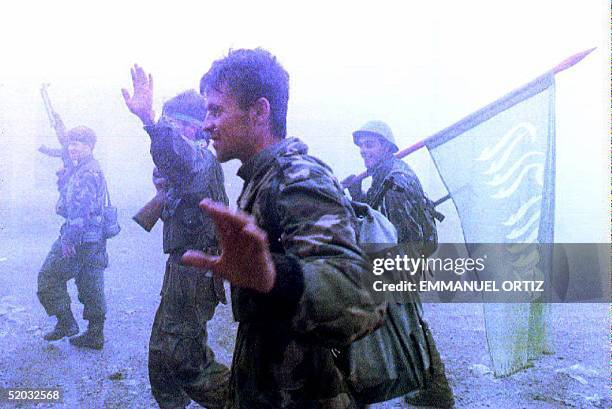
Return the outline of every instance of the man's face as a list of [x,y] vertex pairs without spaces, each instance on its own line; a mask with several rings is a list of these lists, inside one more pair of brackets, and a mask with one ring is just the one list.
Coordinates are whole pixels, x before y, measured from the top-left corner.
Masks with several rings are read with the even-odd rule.
[[252,139],[251,136],[253,130],[249,118],[249,112],[240,108],[236,99],[227,91],[227,87],[223,86],[221,91],[211,89],[207,93],[207,114],[204,125],[204,130],[209,132],[219,161],[224,162],[234,159],[238,159],[244,162],[249,159],[249,155],[252,150],[249,144]]
[[381,138],[375,136],[367,135],[359,138],[358,141],[358,146],[365,165],[368,170],[375,168],[380,162],[388,158],[393,154],[387,142]]
[[176,118],[171,115],[164,116],[165,121],[171,124],[179,131],[181,135],[192,142],[197,141],[202,145],[207,146],[210,138],[209,137],[208,132],[206,132],[202,129],[203,125],[198,125],[194,122],[185,121]]
[[169,115],[166,118],[166,120],[172,123],[179,131],[181,135],[192,141],[196,140],[197,128],[193,125],[185,121],[180,120],[173,117]]
[[75,161],[79,161],[91,155],[92,153],[92,148],[87,144],[81,141],[74,139],[70,139],[68,146],[68,152],[71,160]]

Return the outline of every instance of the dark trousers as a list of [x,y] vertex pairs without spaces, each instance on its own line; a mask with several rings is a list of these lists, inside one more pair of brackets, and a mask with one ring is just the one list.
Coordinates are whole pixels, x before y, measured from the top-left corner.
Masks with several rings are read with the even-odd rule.
[[37,294],[40,301],[48,315],[60,315],[69,311],[71,302],[67,289],[67,281],[74,277],[78,292],[78,299],[84,306],[83,319],[91,321],[104,321],[106,313],[106,304],[104,292],[104,277],[103,273],[108,264],[105,241],[81,244],[76,247],[76,255],[71,257],[62,257],[60,238],[54,243],[41,268],[38,275],[38,289]]
[[215,360],[214,354],[207,344],[207,322],[212,318],[218,302],[212,278],[205,276],[203,272],[168,261],[165,274],[161,302],[156,313],[150,340],[148,367],[152,393],[161,408],[184,408],[192,400],[209,409],[222,409],[227,399],[227,390],[229,379],[229,369]]

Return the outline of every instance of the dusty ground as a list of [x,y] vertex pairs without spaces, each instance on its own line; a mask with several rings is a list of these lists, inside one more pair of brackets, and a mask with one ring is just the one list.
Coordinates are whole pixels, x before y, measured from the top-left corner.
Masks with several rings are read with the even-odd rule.
[[[106,291],[109,309],[106,332],[107,341],[103,351],[85,351],[74,348],[65,340],[49,343],[41,339],[41,334],[53,327],[55,321],[46,316],[35,295],[37,272],[58,231],[59,219],[54,218],[45,225],[26,220],[19,226],[0,226],[0,387],[58,387],[64,391],[64,401],[60,405],[38,404],[39,408],[157,408],[150,392],[146,367],[148,338],[161,284],[164,258],[160,253],[161,243],[159,226],[149,235],[129,220],[123,220],[123,233],[109,242],[110,266],[106,273]],[[612,407],[610,396],[610,325],[609,306],[605,304],[557,305],[553,307],[553,335],[556,353],[533,362],[533,367],[506,378],[496,379],[486,371],[490,364],[487,352],[481,304],[437,304],[425,306],[428,319],[433,329],[455,393],[458,408],[505,408]],[[220,306],[209,328],[211,345],[221,362],[230,363],[236,326],[232,321],[229,306]],[[79,318],[82,309],[76,298],[75,286],[71,283],[69,287],[73,300],[73,308]],[[31,404],[10,404],[0,401],[0,407],[35,407]],[[377,406],[387,408],[406,407],[396,402]]]

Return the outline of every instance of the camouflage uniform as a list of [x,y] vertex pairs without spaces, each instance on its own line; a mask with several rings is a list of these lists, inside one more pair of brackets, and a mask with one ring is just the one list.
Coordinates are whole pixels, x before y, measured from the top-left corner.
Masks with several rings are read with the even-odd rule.
[[[431,237],[424,237],[425,228],[416,213],[416,208],[425,205],[426,198],[419,180],[416,175],[406,163],[395,157],[385,159],[372,173],[372,186],[365,194],[355,189],[349,189],[354,200],[364,202],[377,207],[392,223],[396,228],[398,235],[398,243],[413,243],[417,244],[423,241],[432,241]],[[393,185],[384,193],[383,197],[378,199],[378,203],[373,203],[385,181],[393,177]],[[436,223],[432,218],[428,223]],[[434,231],[436,229],[428,229]]]
[[209,150],[183,138],[176,130],[162,121],[156,125],[144,127],[151,137],[151,154],[158,169],[169,182],[162,218],[164,222],[163,243],[165,253],[169,254],[161,294],[161,301],[154,320],[149,346],[149,376],[153,394],[161,408],[183,408],[193,400],[209,409],[222,408],[226,401],[229,369],[215,361],[213,351],[207,346],[207,323],[212,317],[219,301],[226,302],[222,282],[213,279],[210,272],[205,273],[180,264],[180,258],[186,249],[198,249],[211,253],[218,252],[213,222],[199,209],[198,204],[204,197],[227,204],[223,174],[220,164]]
[[[71,278],[75,278],[79,300],[84,306],[83,319],[102,323],[105,319],[106,309],[103,272],[108,264],[108,260],[101,216],[105,201],[106,188],[103,174],[97,161],[90,156],[69,168],[65,184],[60,189],[60,198],[56,207],[56,213],[65,218],[65,223],[61,226],[60,236],[53,245],[38,275],[38,297],[48,315],[64,316],[70,314],[70,300],[66,284]],[[62,257],[62,243],[75,246],[76,255],[71,257]]]
[[236,409],[331,408],[348,408],[351,404],[343,378],[334,361],[330,347],[346,345],[381,324],[384,313],[384,305],[377,304],[366,289],[359,284],[362,277],[371,274],[369,265],[356,243],[351,207],[330,169],[323,163],[307,154],[307,147],[297,139],[290,137],[260,152],[241,167],[238,174],[245,182],[238,202],[239,208],[253,215],[259,226],[267,232],[277,276],[274,287],[268,295],[237,287],[232,287],[232,304],[234,315],[239,325],[233,360],[228,408]]
[[[418,257],[422,254],[428,256],[436,249],[431,249],[431,243],[438,240],[431,235],[435,230],[435,221],[429,212],[420,211],[428,205],[422,186],[416,175],[406,163],[394,156],[384,160],[373,170],[371,188],[364,195],[360,190],[359,185],[348,188],[354,200],[365,202],[375,207],[383,213],[396,228],[398,235],[398,243],[411,243],[406,249],[411,257]],[[431,374],[418,382],[425,385],[425,391],[436,389],[436,393],[446,395],[451,404],[444,403],[440,406],[434,401],[426,403],[440,407],[452,406],[452,392],[446,378],[444,369],[431,332],[423,316],[422,306],[417,293],[411,293],[414,298],[412,303],[389,303],[389,314],[406,317],[403,322],[407,324],[404,328],[406,339],[418,340],[421,345],[425,344],[423,348],[418,348],[424,367]],[[407,382],[402,382],[402,375],[392,391],[386,391],[387,396],[399,396],[412,391]],[[392,178],[393,183],[380,197],[381,188]]]

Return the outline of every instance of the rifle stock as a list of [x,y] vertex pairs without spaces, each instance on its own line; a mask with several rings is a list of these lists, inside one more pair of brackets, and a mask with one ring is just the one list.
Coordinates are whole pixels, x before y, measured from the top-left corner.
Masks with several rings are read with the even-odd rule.
[[165,194],[163,190],[159,190],[157,194],[138,211],[132,218],[139,225],[149,233],[160,217],[162,212],[165,200]]

